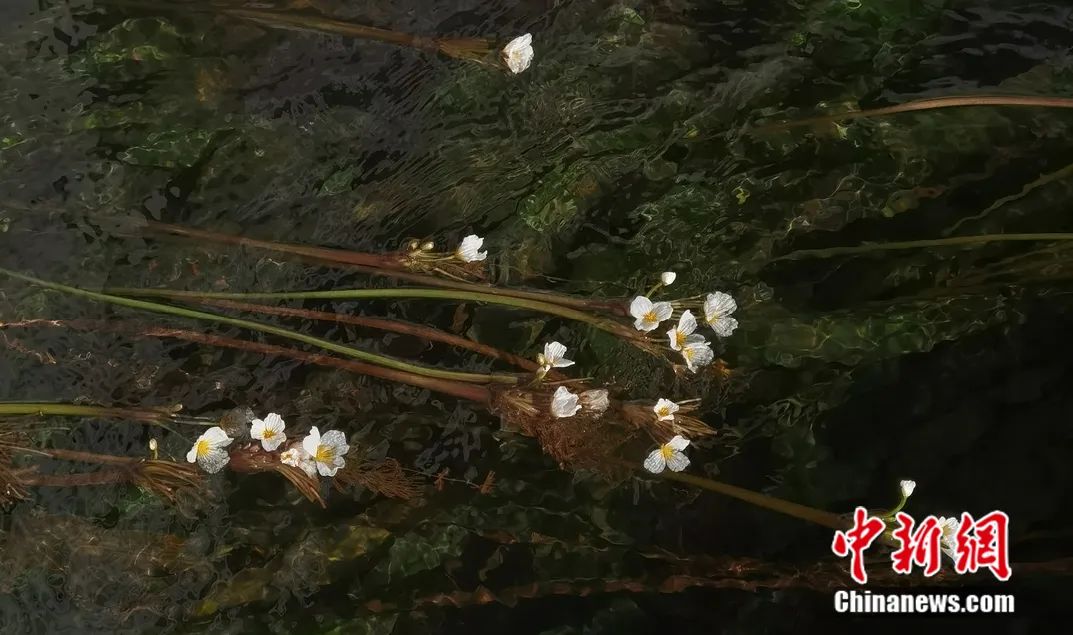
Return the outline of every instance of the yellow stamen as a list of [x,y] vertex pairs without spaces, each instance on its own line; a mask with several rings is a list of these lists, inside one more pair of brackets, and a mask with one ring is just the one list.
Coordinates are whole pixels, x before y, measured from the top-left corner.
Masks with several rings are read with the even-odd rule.
[[273,430],[269,429],[266,428],[263,432],[263,439],[267,440],[272,438],[275,436],[275,432]]
[[676,344],[679,348],[683,348],[686,340],[686,335],[681,331],[675,330],[675,336]]
[[662,407],[657,411],[658,416],[662,417],[670,415],[670,409],[667,407]]
[[647,322],[658,322],[657,316],[653,310],[645,313],[642,319]]
[[673,448],[669,444],[665,444],[661,446],[660,450],[662,457],[666,460],[671,458],[674,452]]
[[324,445],[319,445],[314,458],[317,462],[327,464],[331,463],[334,458],[334,451],[332,447]]
[[210,450],[210,445],[208,441],[204,439],[199,439],[196,444],[196,456],[201,457],[207,455]]

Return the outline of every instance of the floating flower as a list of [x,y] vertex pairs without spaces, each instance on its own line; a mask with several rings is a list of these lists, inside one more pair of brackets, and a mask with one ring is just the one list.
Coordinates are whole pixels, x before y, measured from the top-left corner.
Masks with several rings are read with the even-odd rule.
[[308,476],[312,477],[317,474],[317,465],[313,458],[300,446],[295,446],[281,453],[280,460],[284,464],[302,469]]
[[664,398],[660,398],[653,408],[653,410],[657,416],[658,420],[663,421],[674,421],[674,413],[679,412],[680,406],[676,403]]
[[576,414],[582,407],[579,401],[579,396],[570,392],[565,386],[559,386],[553,395],[550,408],[552,415],[558,418],[570,417]]
[[909,498],[915,490],[916,485],[915,481],[909,480],[902,480],[899,485],[901,493],[904,498]]
[[229,460],[229,454],[224,448],[232,443],[233,439],[227,436],[226,432],[221,427],[215,426],[205,431],[197,440],[186,456],[187,462],[196,463],[204,470],[209,473],[217,473],[226,466]]
[[685,470],[691,463],[682,451],[689,445],[690,441],[679,435],[675,435],[671,440],[649,454],[644,462],[644,466],[648,471],[658,474],[668,467],[671,471],[678,472]]
[[670,329],[667,334],[671,348],[676,351],[681,350],[689,343],[703,342],[704,338],[699,335],[694,335],[697,325],[696,319],[689,310],[685,310],[681,316],[677,327]]
[[543,353],[537,355],[537,361],[540,365],[542,373],[546,373],[553,368],[567,367],[572,365],[576,362],[565,358],[567,347],[556,341],[545,344]]
[[465,262],[471,262],[482,261],[486,259],[488,254],[487,251],[480,251],[485,239],[473,234],[465,237],[459,246],[456,251],[456,257]]
[[630,304],[630,313],[635,319],[635,328],[642,331],[648,332],[658,327],[659,323],[671,317],[673,309],[669,302],[660,302],[654,303],[648,298],[644,296],[636,296]]
[[593,412],[597,414],[601,414],[607,410],[609,406],[609,394],[607,390],[603,389],[595,389],[585,391],[580,394],[580,402],[584,410]]
[[956,561],[956,536],[961,523],[955,517],[939,517],[938,522],[942,529],[941,542],[941,548],[944,553],[952,559]]
[[710,364],[714,359],[714,354],[708,342],[701,339],[702,340],[689,342],[683,347],[681,352],[689,370],[695,373],[697,368],[703,366]]
[[261,441],[263,449],[270,452],[276,450],[286,439],[284,432],[285,424],[283,418],[279,415],[275,413],[270,413],[264,420],[256,419],[252,421],[250,434],[253,439]]
[[663,286],[669,286],[675,282],[677,276],[676,272],[670,271],[666,271],[661,274],[660,279]]
[[321,435],[318,428],[314,426],[302,442],[302,449],[315,461],[318,472],[324,476],[334,476],[339,469],[345,465],[345,456],[349,449],[345,435],[341,431],[331,430]]
[[720,337],[729,337],[738,325],[737,320],[731,316],[737,309],[736,303],[731,296],[723,292],[715,292],[707,295],[704,304],[705,319]]
[[504,62],[513,73],[518,74],[524,72],[530,65],[534,57],[534,51],[532,47],[532,38],[531,34],[527,33],[510,41],[502,50],[502,58]]

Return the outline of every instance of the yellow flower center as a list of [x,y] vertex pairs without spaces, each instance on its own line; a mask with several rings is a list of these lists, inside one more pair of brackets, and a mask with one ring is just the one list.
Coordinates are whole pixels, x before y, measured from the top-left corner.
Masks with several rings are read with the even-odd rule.
[[204,439],[199,439],[196,444],[196,456],[201,457],[207,455],[211,448],[209,442]]
[[695,354],[695,350],[691,348],[683,348],[682,351],[683,357],[688,361],[692,361]]
[[668,444],[663,444],[660,449],[662,457],[666,460],[671,458],[674,452],[673,448]]
[[658,322],[657,316],[653,310],[649,311],[649,312],[645,313],[642,319],[647,322]]
[[314,458],[317,462],[327,464],[331,463],[334,458],[334,451],[332,447],[322,444],[317,447],[317,450]]
[[675,330],[675,336],[676,344],[679,348],[683,348],[686,340],[686,335],[681,331]]
[[671,414],[670,411],[669,407],[664,406],[658,409],[657,414],[659,417],[663,417],[667,416]]
[[274,437],[276,433],[272,430],[266,428],[263,432],[263,439],[267,440],[270,439]]

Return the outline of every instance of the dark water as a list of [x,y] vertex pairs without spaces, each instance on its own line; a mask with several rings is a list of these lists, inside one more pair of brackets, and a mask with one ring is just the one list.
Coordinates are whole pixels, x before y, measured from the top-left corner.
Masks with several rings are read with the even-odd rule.
[[[917,515],[1005,510],[1011,517],[1011,557],[1016,563],[1050,563],[1000,586],[980,577],[954,584],[1017,594],[1017,617],[934,618],[935,623],[1020,633],[1068,613],[1073,391],[1070,243],[1054,240],[972,243],[776,262],[794,250],[992,234],[1070,232],[1073,110],[1035,108],[960,108],[763,131],[762,123],[941,96],[984,93],[1073,97],[1073,7],[1056,2],[926,0],[753,2],[425,1],[281,0],[273,7],[443,38],[534,36],[535,62],[521,76],[423,51],[332,35],[266,28],[197,4],[6,1],[0,7],[0,266],[83,287],[136,286],[246,291],[368,286],[367,276],[249,250],[129,236],[130,219],[145,218],[262,238],[381,253],[414,238],[451,245],[471,231],[486,236],[499,282],[614,297],[646,288],[659,271],[676,270],[682,297],[724,288],[738,298],[740,328],[720,345],[730,378],[680,376],[597,330],[537,315],[469,305],[465,335],[531,357],[551,338],[569,345],[578,371],[633,398],[702,397],[701,417],[720,434],[691,449],[692,472],[837,513],[894,503],[899,478],[919,483],[907,510]],[[831,591],[801,582],[750,589],[661,587],[675,574],[722,580],[728,558],[758,558],[789,574],[830,562],[831,531],[722,497],[642,479],[614,485],[559,469],[531,439],[501,433],[495,417],[456,398],[274,357],[99,329],[9,328],[6,323],[34,318],[156,324],[261,340],[245,331],[138,313],[40,290],[5,278],[0,289],[0,399],[128,406],[182,405],[186,414],[216,418],[236,405],[285,414],[289,429],[340,428],[356,443],[424,475],[421,497],[404,503],[370,493],[331,494],[325,510],[302,499],[275,475],[217,475],[200,503],[177,508],[131,486],[42,488],[4,510],[0,630],[6,632],[463,633],[744,633],[916,625],[912,620],[849,619],[832,614]],[[139,457],[156,437],[162,454],[181,461],[196,433],[93,418],[12,419],[43,446]],[[477,372],[493,367],[477,355],[356,327],[263,316],[263,320],[407,360]],[[418,301],[310,302],[294,306],[396,317],[449,329],[457,317],[455,303]],[[431,483],[447,467],[452,478],[479,484],[494,470],[496,487],[484,495],[465,482]],[[34,460],[46,474],[81,471],[69,462]]]

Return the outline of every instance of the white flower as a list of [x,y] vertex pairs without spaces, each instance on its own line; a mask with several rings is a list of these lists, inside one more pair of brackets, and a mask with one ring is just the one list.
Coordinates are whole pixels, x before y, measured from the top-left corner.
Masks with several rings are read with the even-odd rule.
[[739,324],[736,319],[730,316],[736,311],[737,307],[736,303],[730,295],[721,292],[707,294],[704,304],[705,319],[720,337],[729,337]]
[[271,413],[264,420],[258,419],[253,419],[251,427],[251,437],[256,440],[260,440],[264,450],[270,452],[276,450],[286,439],[284,432],[285,424],[283,419],[279,414]]
[[476,235],[468,235],[462,241],[456,251],[456,257],[465,262],[469,262],[482,261],[486,259],[488,254],[487,251],[480,251],[484,243],[484,239]]
[[188,453],[186,458],[188,462],[197,464],[208,473],[217,473],[226,466],[229,460],[229,454],[224,448],[232,443],[233,439],[228,437],[225,431],[217,425],[205,431],[198,439]]
[[955,517],[939,517],[938,522],[942,529],[941,544],[941,548],[944,553],[952,559],[956,561],[956,536],[961,523]]
[[900,485],[901,494],[905,499],[911,496],[915,489],[916,485],[915,481],[909,480],[902,480],[899,485]]
[[660,421],[674,421],[674,413],[679,412],[680,406],[676,403],[661,397],[652,409],[654,411]]
[[576,362],[565,358],[567,347],[556,341],[545,344],[543,353],[537,355],[537,361],[541,367],[541,371],[545,373],[553,368],[567,367],[572,365]]
[[681,352],[689,370],[695,373],[697,368],[703,366],[710,364],[714,359],[714,354],[708,342],[702,339],[699,341],[688,342]]
[[580,402],[584,410],[600,414],[606,411],[609,406],[609,394],[607,390],[603,389],[595,389],[585,391],[580,394]]
[[531,45],[532,41],[532,35],[527,33],[510,41],[502,50],[502,59],[513,73],[518,74],[526,70],[530,65],[534,57],[534,51]]
[[648,471],[658,474],[668,467],[671,471],[678,472],[683,471],[689,466],[690,462],[683,451],[691,442],[680,435],[675,435],[671,440],[649,454],[644,462],[644,466]]
[[345,456],[349,449],[344,433],[334,430],[327,431],[322,437],[317,427],[312,427],[309,434],[304,439],[302,445],[303,450],[315,461],[318,472],[324,476],[334,476],[339,469],[345,465]]
[[676,272],[670,271],[666,271],[661,274],[660,279],[663,286],[668,286],[672,285],[675,281],[677,276]]
[[302,469],[308,476],[312,477],[317,474],[317,464],[309,454],[300,446],[295,446],[285,451],[280,456],[281,463]]
[[694,335],[697,325],[696,319],[689,310],[685,310],[681,316],[677,327],[670,329],[667,333],[670,345],[673,350],[682,350],[687,344],[704,341],[703,337],[699,335]]
[[644,296],[636,296],[630,304],[630,313],[635,319],[635,328],[642,331],[648,332],[658,327],[659,323],[671,317],[673,309],[669,302],[660,302],[654,303],[648,298]]
[[552,415],[558,418],[570,417],[576,414],[582,407],[579,402],[579,396],[570,392],[565,386],[559,386],[553,395],[550,408]]

